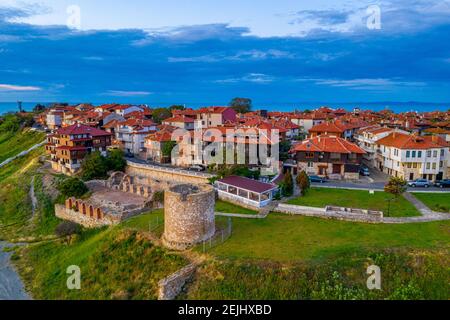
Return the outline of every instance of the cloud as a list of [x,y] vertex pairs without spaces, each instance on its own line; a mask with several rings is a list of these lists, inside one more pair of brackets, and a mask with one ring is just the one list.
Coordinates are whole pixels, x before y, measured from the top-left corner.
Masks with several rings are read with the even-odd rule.
[[426,82],[414,81],[405,81],[389,79],[377,78],[375,79],[353,79],[347,80],[325,79],[314,79],[315,83],[319,85],[324,85],[334,87],[340,87],[353,89],[360,90],[370,90],[391,89],[395,87],[422,87],[426,86]]
[[7,84],[0,84],[0,90],[3,91],[38,91],[42,90],[42,88],[33,86],[23,86]]
[[231,78],[219,80],[216,80],[213,82],[218,83],[225,84],[229,83],[248,82],[260,84],[267,84],[272,82],[275,80],[274,77],[265,74],[259,73],[251,73],[239,78]]
[[189,57],[169,57],[167,61],[173,63],[188,62],[195,62],[208,63],[224,61],[237,61],[256,60],[279,59],[292,59],[296,57],[296,54],[286,51],[274,49],[262,50],[252,49],[248,50],[239,51],[233,54],[225,54],[227,53],[211,55],[213,54],[199,56]]
[[113,90],[109,90],[103,95],[122,97],[131,97],[144,96],[148,96],[153,94],[152,92],[144,91],[127,91]]

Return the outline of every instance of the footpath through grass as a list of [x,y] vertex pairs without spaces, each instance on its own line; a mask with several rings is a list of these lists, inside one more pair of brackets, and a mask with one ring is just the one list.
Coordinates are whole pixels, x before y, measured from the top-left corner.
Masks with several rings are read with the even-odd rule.
[[450,213],[450,193],[415,193],[415,192],[411,194],[414,196],[422,202],[432,210],[439,212],[448,213]]
[[336,189],[328,188],[310,188],[305,196],[290,200],[288,204],[316,207],[323,207],[330,205],[352,208],[367,209],[382,211],[384,212],[385,216],[396,217],[403,217],[420,216],[420,212],[408,201],[402,196],[390,202],[389,216],[388,213],[388,199],[392,199],[393,195],[383,192],[376,192],[370,195],[369,191],[361,190]]

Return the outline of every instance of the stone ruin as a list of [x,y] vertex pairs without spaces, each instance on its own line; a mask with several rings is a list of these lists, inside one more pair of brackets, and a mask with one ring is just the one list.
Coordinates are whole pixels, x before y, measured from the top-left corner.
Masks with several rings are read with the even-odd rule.
[[106,187],[107,187],[113,190],[129,193],[136,194],[148,198],[152,196],[152,191],[149,186],[133,183],[133,178],[130,176],[122,172],[114,172],[106,182]]
[[163,244],[170,249],[180,250],[184,250],[211,238],[215,233],[215,191],[213,187],[209,185],[203,185],[181,184],[172,187],[165,191],[164,203],[165,215],[164,233],[162,239]]

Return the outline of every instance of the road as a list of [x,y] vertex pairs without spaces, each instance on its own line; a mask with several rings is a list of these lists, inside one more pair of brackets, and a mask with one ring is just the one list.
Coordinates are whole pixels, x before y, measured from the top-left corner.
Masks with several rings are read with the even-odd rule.
[[[361,180],[353,182],[354,181],[338,181],[340,180],[332,181],[328,181],[324,183],[312,183],[311,185],[315,187],[342,188],[340,189],[352,189],[375,190],[384,190],[384,185],[385,187],[386,182],[371,182],[364,177]],[[417,187],[417,188],[408,187],[406,191],[413,192],[450,192],[450,189],[442,189],[434,186],[427,188],[421,188]]]

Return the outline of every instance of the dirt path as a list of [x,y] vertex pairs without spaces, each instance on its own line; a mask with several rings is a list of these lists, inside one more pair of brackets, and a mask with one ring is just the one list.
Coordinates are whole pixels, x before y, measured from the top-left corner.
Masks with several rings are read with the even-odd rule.
[[29,194],[32,204],[32,214],[30,220],[32,220],[35,216],[36,210],[38,205],[38,201],[35,195],[35,186],[34,188],[35,182],[35,176],[33,176],[31,181],[31,185]]

